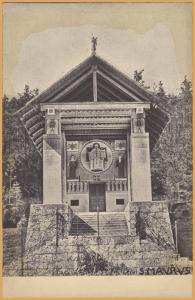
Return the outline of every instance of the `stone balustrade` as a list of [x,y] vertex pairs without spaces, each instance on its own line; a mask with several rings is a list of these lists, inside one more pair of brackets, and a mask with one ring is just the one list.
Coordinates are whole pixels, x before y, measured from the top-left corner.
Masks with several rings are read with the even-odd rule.
[[[80,181],[72,180],[68,180],[67,183],[67,192],[70,193],[87,193],[89,190],[89,183],[86,181]],[[127,179],[122,179],[118,180],[114,180],[107,182],[106,183],[106,192],[120,192],[127,191],[128,189],[127,183]]]
[[68,180],[67,185],[67,192],[70,193],[83,193],[88,192],[88,182],[84,181],[78,181]]
[[122,179],[120,180],[116,180],[110,181],[106,183],[106,191],[109,192],[117,192],[126,191],[128,190],[127,183],[127,179]]

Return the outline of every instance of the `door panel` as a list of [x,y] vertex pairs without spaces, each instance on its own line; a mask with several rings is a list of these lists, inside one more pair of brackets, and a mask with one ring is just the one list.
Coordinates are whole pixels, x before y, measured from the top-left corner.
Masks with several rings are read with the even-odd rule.
[[89,211],[97,211],[97,207],[99,207],[99,211],[104,211],[106,210],[105,197],[105,184],[90,184],[89,187]]

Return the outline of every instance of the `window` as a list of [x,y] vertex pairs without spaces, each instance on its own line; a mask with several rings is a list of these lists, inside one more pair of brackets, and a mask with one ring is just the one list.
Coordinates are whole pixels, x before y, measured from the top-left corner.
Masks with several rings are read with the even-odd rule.
[[71,206],[79,206],[79,200],[71,200]]
[[116,199],[116,205],[124,205],[124,199]]

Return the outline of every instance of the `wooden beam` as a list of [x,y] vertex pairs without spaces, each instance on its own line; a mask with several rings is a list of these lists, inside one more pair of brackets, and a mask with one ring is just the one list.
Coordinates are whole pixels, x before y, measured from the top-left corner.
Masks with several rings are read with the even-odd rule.
[[132,93],[130,92],[125,88],[109,77],[99,70],[97,70],[97,73],[101,76],[106,80],[112,84],[126,94],[130,97],[134,99],[136,100],[134,101],[140,102],[140,98],[139,98]]
[[97,102],[97,71],[95,70],[93,70],[93,101],[96,102]]
[[40,110],[38,105],[33,106],[30,110],[29,110],[21,116],[22,121],[24,122],[31,118],[31,117],[37,113],[39,113],[39,109]]
[[50,99],[49,103],[52,102],[56,102],[61,98],[65,96],[70,93],[73,89],[77,88],[80,84],[88,78],[92,72],[91,70],[89,71],[74,82],[64,90],[60,93],[58,94],[54,97]]
[[38,137],[43,135],[45,131],[44,127],[42,128],[41,128],[35,132],[32,136],[32,137],[34,140],[35,142]]
[[102,102],[100,101],[105,102],[105,101],[108,102],[112,102],[113,99],[111,98],[100,90],[100,87],[98,90],[98,102]]
[[98,76],[98,85],[99,89],[102,89],[108,91],[108,93],[112,94],[113,96],[113,100],[115,97],[117,98],[119,102],[137,102],[134,99],[114,86],[110,84],[104,79],[100,76]]
[[33,116],[25,122],[22,123],[26,125],[24,126],[28,129],[27,130],[31,127],[35,125],[37,123],[43,120],[43,117],[41,111],[40,113]]
[[100,85],[100,89],[99,87],[100,91],[102,88],[103,92],[105,92],[110,95],[110,101],[114,101],[112,100],[117,99],[119,103],[120,102],[124,102],[123,97],[118,96],[118,95],[106,87],[107,86]]
[[149,109],[150,109],[150,103],[136,102],[111,102],[113,103],[107,102],[96,102],[98,103],[90,102],[84,102],[86,103],[80,102],[74,102],[74,105],[71,103],[66,102],[68,103],[41,103],[41,111],[45,111],[50,108],[55,108],[55,109],[60,111],[65,110],[77,111],[94,110],[103,110],[101,111],[108,110],[129,110],[138,108]]
[[41,128],[44,128],[45,124],[45,122],[46,121],[42,120],[40,121],[33,126],[28,129],[29,134],[32,135],[33,133]]
[[121,83],[122,86],[126,87],[130,93],[129,88],[136,96],[145,101],[150,101],[153,99],[159,99],[159,98],[155,96],[147,90],[146,90],[142,87],[135,81],[130,78],[126,75],[118,70],[113,66],[104,61],[106,65],[106,66],[102,64],[98,64],[98,69],[106,75],[106,74],[110,77],[112,77],[114,81]]
[[[78,89],[71,94],[69,95],[66,96],[68,97],[65,97],[64,101],[72,102],[73,101],[77,99],[77,100],[81,98],[81,94],[82,96],[83,92],[88,91],[91,89],[92,89],[92,79],[90,83],[90,81],[86,81],[86,83],[85,83]],[[92,93],[91,95],[91,100],[92,98]]]

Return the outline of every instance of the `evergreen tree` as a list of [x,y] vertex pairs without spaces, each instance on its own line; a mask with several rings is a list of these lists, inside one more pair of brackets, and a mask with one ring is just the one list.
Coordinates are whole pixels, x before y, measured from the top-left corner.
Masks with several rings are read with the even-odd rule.
[[[38,94],[38,89],[30,90],[29,86],[25,84],[24,92],[17,95],[9,100],[6,95],[3,98],[2,104],[3,110],[3,202],[4,206],[8,205],[13,202],[11,198],[13,194],[13,189],[16,183],[18,184],[22,194],[22,198],[25,203],[32,201],[29,199],[34,199],[34,201],[40,202],[42,198],[42,164],[40,156],[36,151],[32,143],[20,121],[14,113],[34,97]],[[10,216],[10,211],[6,213]]]
[[161,81],[159,81],[158,86],[157,96],[162,97],[166,96],[165,95],[165,91],[163,86],[163,82]]
[[143,81],[143,75],[144,69],[143,69],[140,71],[135,70],[134,73],[134,80],[140,83],[144,82]]
[[170,120],[160,138],[153,151],[151,159],[152,167],[152,173],[153,191],[154,197],[157,195],[165,195],[167,199],[172,200],[177,199],[185,201],[191,201],[192,197],[192,120],[191,116],[192,100],[191,82],[185,77],[184,81],[182,82],[180,92],[178,96],[171,96],[167,97],[167,109],[170,114]]
[[144,69],[143,69],[140,71],[135,70],[134,73],[133,78],[138,84],[139,82],[139,85],[145,89],[149,89],[150,88],[149,86],[145,86],[145,81],[143,79],[143,75]]

